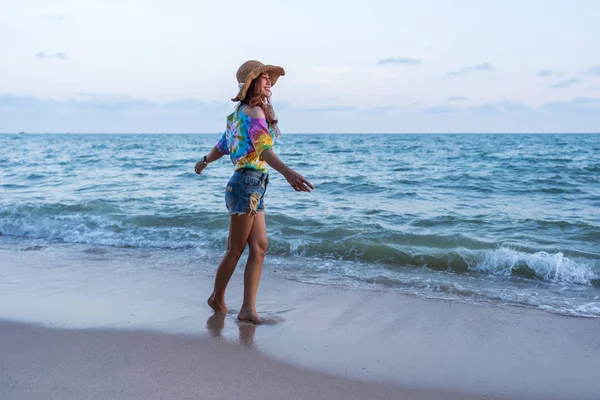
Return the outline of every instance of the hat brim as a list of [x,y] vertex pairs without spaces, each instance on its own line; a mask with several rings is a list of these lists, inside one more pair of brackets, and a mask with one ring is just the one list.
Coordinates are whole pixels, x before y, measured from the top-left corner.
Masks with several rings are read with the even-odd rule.
[[265,73],[269,73],[270,76],[271,86],[275,85],[279,77],[285,75],[285,71],[282,67],[271,65],[266,65],[259,67],[250,72],[243,86],[240,90],[236,97],[230,99],[235,102],[242,101],[245,97],[248,89],[251,82],[262,74]]

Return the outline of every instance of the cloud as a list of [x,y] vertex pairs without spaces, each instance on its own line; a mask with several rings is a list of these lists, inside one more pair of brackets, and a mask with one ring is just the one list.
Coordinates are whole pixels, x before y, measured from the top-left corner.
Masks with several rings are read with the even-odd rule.
[[551,86],[551,88],[559,88],[557,89],[567,88],[569,87],[580,83],[580,79],[578,78],[571,78],[557,83]]
[[380,59],[377,63],[377,65],[395,64],[410,65],[417,65],[421,63],[421,61],[417,59],[406,57],[401,57],[393,58],[389,57],[391,58]]
[[520,103],[509,100],[505,100],[503,101],[487,103],[476,106],[470,107],[468,111],[478,114],[484,114],[488,115],[493,114],[497,114],[534,111],[533,107]]
[[543,105],[542,108],[543,110],[554,113],[575,113],[587,112],[591,111],[596,113],[600,112],[600,98],[580,97],[579,98],[575,98],[570,101],[558,102],[550,102]]
[[481,118],[495,116],[504,116],[509,115],[519,117],[524,120],[530,118],[534,120],[548,113],[555,117],[559,117],[576,114],[600,115],[600,98],[586,97],[580,97],[570,101],[545,103],[540,109],[523,103],[507,100],[492,102],[464,108],[442,105],[434,106],[423,111],[428,114],[442,114],[465,113],[475,118]]
[[446,99],[449,101],[462,101],[467,100],[467,97],[463,96],[451,96]]
[[558,74],[553,71],[549,69],[540,69],[536,75],[536,76],[541,77],[547,77],[558,76]]
[[357,110],[357,107],[353,106],[324,106],[326,107],[321,107],[309,108],[304,111],[313,112],[338,112],[353,111]]
[[432,114],[446,114],[463,112],[467,112],[471,114],[476,114],[481,116],[486,115],[513,113],[521,113],[535,111],[533,107],[520,103],[508,100],[501,101],[481,104],[476,106],[466,107],[449,106],[444,104],[431,107],[424,110],[425,113]]
[[[367,132],[398,133],[400,128],[403,132],[432,132],[436,133],[455,132],[483,133],[558,132],[600,132],[600,95],[593,97],[581,97],[566,101],[548,103],[539,108],[508,100],[486,103],[475,106],[458,107],[461,103],[445,103],[432,107],[423,102],[418,108],[407,105],[384,105],[361,108],[346,106],[330,107],[308,111],[304,108],[292,107],[282,101],[275,104],[284,132],[318,133],[337,132],[356,133]],[[60,100],[4,93],[0,93],[0,132],[66,132],[89,133],[211,133],[215,140],[225,127],[225,116],[232,112],[235,106],[229,102],[207,102],[186,98],[170,101],[157,101],[141,98],[85,93],[72,98]],[[401,128],[394,121],[402,120]]]
[[454,76],[461,75],[472,72],[483,71],[491,71],[495,69],[491,64],[487,62],[482,62],[484,63],[477,64],[473,66],[466,66],[457,71],[451,72],[446,75],[448,76]]
[[223,128],[226,114],[233,110],[230,103],[204,102],[193,99],[182,99],[164,102],[157,102],[152,100],[127,96],[116,96],[87,93],[81,97],[59,100],[0,93],[0,131],[57,132],[67,131],[84,133],[103,132],[109,133],[120,132],[145,132],[149,133],[172,132],[197,132],[200,127],[212,126],[210,131],[217,131]]
[[423,104],[419,102],[413,102],[409,104],[412,106],[420,106]]
[[600,66],[594,66],[583,72],[584,75],[593,76],[600,76]]
[[67,58],[65,53],[64,52],[60,52],[52,54],[48,54],[44,52],[39,52],[33,56],[36,58],[45,59],[53,59],[66,60]]
[[42,107],[47,105],[49,101],[30,96],[20,96],[4,93],[0,93],[0,110],[7,109],[28,109]]
[[5,110],[9,108],[16,109],[24,109],[31,108],[46,107],[50,110],[55,109],[61,109],[68,113],[92,112],[104,112],[108,111],[118,114],[126,114],[132,112],[163,112],[196,110],[196,112],[209,109],[222,109],[223,105],[219,103],[209,103],[203,102],[193,99],[182,99],[165,102],[156,102],[151,100],[131,97],[127,96],[115,96],[100,94],[80,92],[84,99],[71,98],[63,100],[47,99],[43,99],[31,96],[22,96],[11,94],[0,94],[0,110]]
[[384,113],[389,111],[393,111],[401,109],[402,107],[398,105],[385,105],[381,106],[378,106],[370,108],[365,110],[365,112],[370,113]]
[[437,106],[431,107],[425,110],[426,113],[435,114],[444,114],[455,113],[460,112],[458,108],[441,105]]

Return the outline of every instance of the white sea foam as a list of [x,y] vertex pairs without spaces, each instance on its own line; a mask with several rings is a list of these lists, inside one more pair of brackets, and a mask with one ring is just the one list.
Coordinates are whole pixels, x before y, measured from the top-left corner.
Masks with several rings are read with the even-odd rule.
[[485,251],[483,259],[478,261],[474,268],[476,270],[496,275],[511,276],[516,269],[525,267],[531,269],[537,277],[556,283],[571,284],[589,284],[595,279],[599,278],[592,265],[581,261],[577,262],[564,256],[562,252],[552,253],[542,252],[530,253],[520,252],[512,249],[503,247],[495,250]]

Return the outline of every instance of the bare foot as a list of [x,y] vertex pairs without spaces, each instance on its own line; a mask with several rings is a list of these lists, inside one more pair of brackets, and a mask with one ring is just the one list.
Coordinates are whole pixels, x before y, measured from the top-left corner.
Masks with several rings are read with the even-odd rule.
[[238,320],[245,322],[248,322],[254,324],[258,324],[262,323],[262,319],[260,317],[254,309],[243,305],[238,315]]
[[225,304],[221,302],[218,302],[215,297],[215,296],[214,292],[209,298],[207,302],[210,307],[216,312],[222,313],[225,314],[229,311],[228,310]]

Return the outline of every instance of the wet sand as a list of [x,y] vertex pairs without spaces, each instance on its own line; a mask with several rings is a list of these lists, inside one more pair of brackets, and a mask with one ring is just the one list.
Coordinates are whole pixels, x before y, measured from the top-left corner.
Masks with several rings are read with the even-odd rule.
[[429,390],[418,390],[395,387],[391,385],[354,381],[312,371],[269,359],[255,350],[205,338],[137,331],[59,330],[5,322],[0,324],[0,354],[2,358],[0,369],[0,396],[3,400],[68,399],[144,399],[324,399],[460,399],[483,398]]
[[0,251],[0,319],[29,324],[0,323],[0,399],[169,399],[202,398],[461,399],[597,399],[600,392],[600,319],[564,317],[529,308],[426,299],[386,290],[345,289],[295,282],[279,277],[276,271],[266,269],[260,289],[258,307],[266,323],[258,327],[237,322],[234,314],[242,296],[242,269],[235,272],[227,297],[232,314],[225,316],[214,315],[205,303],[212,284],[212,270],[181,270],[182,259],[173,259],[156,254],[120,255],[69,250]]

